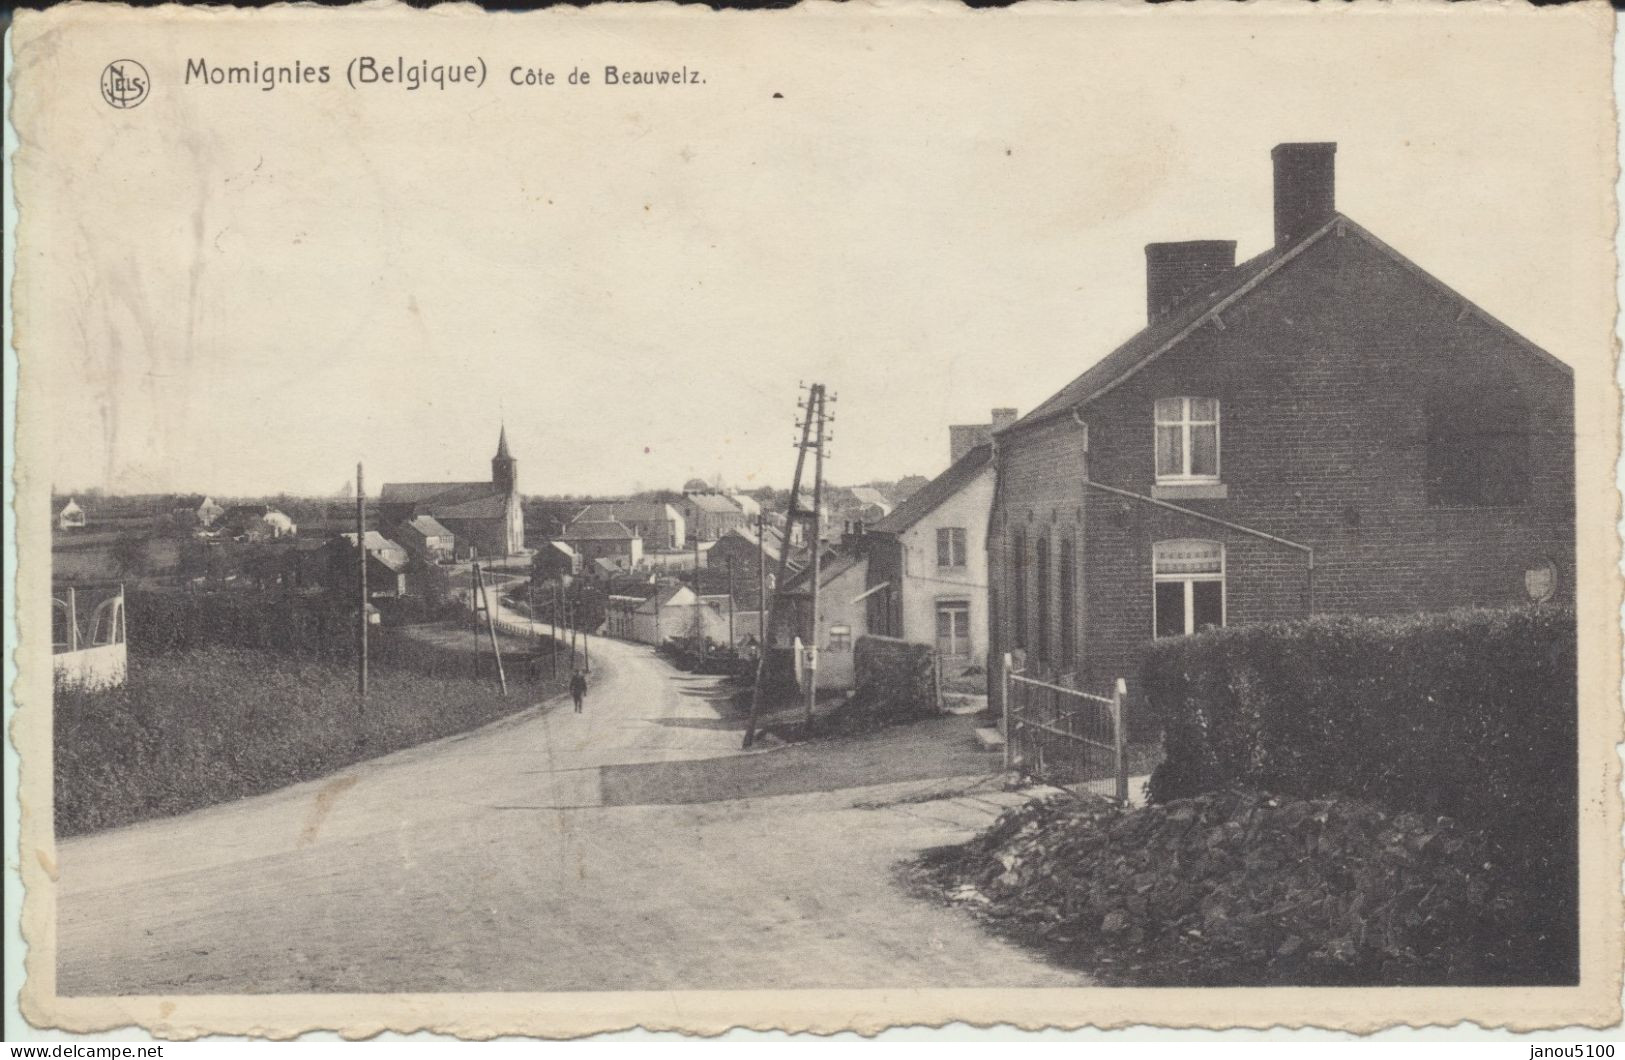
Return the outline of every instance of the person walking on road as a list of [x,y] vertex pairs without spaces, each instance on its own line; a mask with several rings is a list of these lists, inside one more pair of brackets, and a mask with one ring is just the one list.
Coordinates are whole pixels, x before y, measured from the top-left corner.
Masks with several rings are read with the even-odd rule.
[[587,689],[587,681],[585,676],[578,668],[572,677],[570,684],[570,690],[574,705],[574,712],[579,713],[583,712],[584,700]]

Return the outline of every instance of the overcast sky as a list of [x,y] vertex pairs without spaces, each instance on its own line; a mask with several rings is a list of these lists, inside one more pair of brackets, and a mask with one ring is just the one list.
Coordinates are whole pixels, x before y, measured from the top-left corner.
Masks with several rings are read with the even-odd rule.
[[[1598,245],[1582,237],[1608,187],[1595,172],[1597,136],[1554,119],[1597,78],[1583,34],[1552,43],[1565,63],[1532,46],[1527,17],[1460,19],[1449,50],[1399,17],[1341,23],[1227,7],[1223,17],[975,18],[805,18],[775,41],[771,22],[663,17],[636,31],[628,20],[435,24],[433,58],[484,57],[491,80],[479,93],[181,85],[186,60],[331,63],[336,80],[355,53],[426,55],[402,28],[351,21],[319,37],[228,21],[205,43],[118,27],[61,40],[34,54],[63,85],[93,85],[110,49],[139,57],[152,74],[152,97],[132,111],[106,109],[94,91],[62,92],[37,114],[28,198],[49,247],[19,332],[25,373],[47,358],[56,433],[49,472],[57,489],[334,493],[365,459],[369,481],[484,478],[503,418],[526,493],[615,492],[716,476],[741,487],[789,482],[797,381],[824,381],[838,396],[831,479],[845,484],[943,469],[950,423],[984,421],[995,404],[1030,409],[1143,324],[1146,241],[1235,238],[1241,259],[1266,248],[1271,236],[1269,147],[1282,140],[1337,140],[1339,208],[1564,361],[1606,354],[1609,323],[1596,315]],[[655,60],[698,68],[706,82],[677,89],[509,87],[509,66],[641,66]]]

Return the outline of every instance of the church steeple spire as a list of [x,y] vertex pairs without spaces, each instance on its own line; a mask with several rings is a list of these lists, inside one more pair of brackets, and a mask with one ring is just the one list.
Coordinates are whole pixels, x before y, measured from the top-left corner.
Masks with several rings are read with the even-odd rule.
[[492,483],[506,493],[515,493],[517,481],[517,461],[512,457],[507,441],[504,423],[500,431],[497,451],[492,460]]

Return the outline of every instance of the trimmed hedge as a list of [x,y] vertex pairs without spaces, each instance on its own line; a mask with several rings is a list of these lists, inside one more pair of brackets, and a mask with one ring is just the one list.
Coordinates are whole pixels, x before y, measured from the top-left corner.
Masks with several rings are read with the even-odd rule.
[[1446,815],[1488,837],[1500,866],[1526,894],[1544,899],[1531,904],[1566,961],[1572,954],[1577,903],[1577,657],[1574,613],[1563,608],[1533,607],[1507,610],[1466,610],[1399,618],[1322,617],[1291,623],[1236,627],[1154,643],[1141,664],[1140,687],[1163,730],[1165,758],[1152,777],[1149,796],[1158,803],[1234,787],[1310,799],[1340,794],[1422,814]]
[[872,635],[860,637],[854,646],[855,698],[871,715],[900,719],[934,713],[938,710],[932,649],[927,646]]
[[132,654],[148,657],[212,647],[244,648],[304,653],[335,661],[350,659],[355,653],[355,611],[353,603],[332,593],[292,594],[271,591],[201,592],[141,591],[126,593],[128,640]]

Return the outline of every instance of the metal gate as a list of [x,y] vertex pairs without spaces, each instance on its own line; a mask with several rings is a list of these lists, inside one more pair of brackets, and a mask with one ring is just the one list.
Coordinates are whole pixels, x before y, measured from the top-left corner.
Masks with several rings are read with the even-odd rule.
[[1122,708],[1126,693],[1126,682],[1119,677],[1110,696],[1097,695],[1044,682],[1013,671],[1011,657],[1005,656],[1004,713],[1006,744],[1006,767],[1055,786],[1127,802],[1128,788]]

